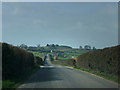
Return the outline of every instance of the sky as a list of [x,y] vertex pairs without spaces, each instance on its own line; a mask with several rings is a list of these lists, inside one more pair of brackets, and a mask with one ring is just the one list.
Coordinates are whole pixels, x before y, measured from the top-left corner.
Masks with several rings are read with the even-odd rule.
[[31,45],[35,45],[35,46],[39,44],[43,46],[47,44],[55,44],[72,46],[74,48],[79,48],[79,46],[83,46],[88,45],[94,46],[97,48],[102,48],[114,46],[118,45],[118,9],[117,2],[3,2],[2,5],[2,41],[10,44],[17,45],[23,44],[23,43],[29,46]]

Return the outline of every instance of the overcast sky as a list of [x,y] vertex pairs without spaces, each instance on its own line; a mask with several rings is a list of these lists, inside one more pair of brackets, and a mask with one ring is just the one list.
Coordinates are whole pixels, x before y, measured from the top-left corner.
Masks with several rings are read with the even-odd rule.
[[3,38],[1,39],[5,42],[15,45],[19,45],[23,43],[28,45],[34,45],[41,44],[41,46],[48,44],[55,44],[66,45],[71,46],[77,48],[81,45],[81,46],[88,45],[94,46],[97,48],[102,48],[114,46],[118,44],[118,9],[117,2],[110,2],[112,3],[106,2],[99,3],[91,2],[92,3],[85,2],[87,3],[79,2],[74,3],[70,2],[44,2],[46,3],[41,2],[37,3],[30,2],[24,3],[26,2],[20,3],[12,3],[14,2],[8,3],[7,2],[2,4],[2,20],[3,18],[2,25],[2,32]]

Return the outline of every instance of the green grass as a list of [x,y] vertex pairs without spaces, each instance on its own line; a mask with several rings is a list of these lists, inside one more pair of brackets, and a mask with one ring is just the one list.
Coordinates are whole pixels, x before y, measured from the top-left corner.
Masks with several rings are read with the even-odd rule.
[[58,57],[59,60],[66,60],[70,59],[70,58]]
[[78,56],[82,54],[83,53],[66,53],[66,55],[74,56]]
[[43,57],[44,55],[44,53],[42,53],[35,51],[28,51],[34,54],[34,56],[36,56]]
[[101,73],[91,70],[79,67],[74,67],[75,69],[79,69],[83,71],[91,73],[104,78],[115,82],[120,84],[120,81],[117,76],[113,76],[109,74]]
[[0,90],[2,87],[2,80],[0,80]]
[[77,57],[79,57],[77,56],[84,54],[82,52],[80,53],[71,53],[67,52],[69,53],[64,53],[64,55],[68,56],[66,58],[59,56],[58,59],[60,59],[64,60],[72,58],[72,56]]
[[31,52],[36,56],[38,56],[43,57],[45,55],[43,53],[35,52]]
[[35,66],[34,67],[34,68],[28,70],[20,76],[15,77],[14,79],[6,80],[2,81],[2,88],[16,88],[20,85],[27,80],[28,80],[28,79],[31,75],[37,71],[39,70],[37,69],[41,68],[37,65]]

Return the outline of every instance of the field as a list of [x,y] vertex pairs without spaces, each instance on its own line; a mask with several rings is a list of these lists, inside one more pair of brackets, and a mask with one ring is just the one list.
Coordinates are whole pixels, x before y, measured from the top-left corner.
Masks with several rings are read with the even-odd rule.
[[45,55],[49,54],[53,56],[53,57],[56,56],[57,58],[57,59],[61,60],[65,60],[70,59],[75,57],[79,57],[78,56],[90,51],[94,51],[93,50],[79,49],[72,48],[67,46],[53,46],[55,47],[48,46],[44,46],[46,47],[41,47],[39,48],[35,47],[31,49],[32,48],[28,48],[27,50],[32,53],[36,56],[38,56],[44,58]]
[[44,53],[37,52],[33,51],[29,51],[32,53],[36,56],[42,57],[46,54]]

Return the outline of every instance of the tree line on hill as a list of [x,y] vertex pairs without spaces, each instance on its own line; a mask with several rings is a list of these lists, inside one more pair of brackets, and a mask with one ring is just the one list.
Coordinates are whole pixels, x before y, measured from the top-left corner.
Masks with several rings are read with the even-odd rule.
[[84,48],[81,46],[80,45],[79,49],[91,50],[96,50],[96,47],[95,46],[91,47],[90,45],[85,45]]
[[[58,44],[54,45],[56,44],[48,44],[44,47],[50,47],[48,48],[55,49],[56,47],[60,47],[72,49],[72,47],[68,46],[62,46],[64,45],[59,46]],[[37,46],[28,46],[24,44],[21,44],[19,47],[27,49],[25,48],[32,48],[30,47],[35,48],[42,48],[39,43]]]
[[[61,46],[57,44],[56,45],[54,44],[47,44],[46,46],[42,46],[42,48],[39,43],[37,46],[28,46],[24,44],[22,44],[18,47],[23,48],[29,50],[36,51],[40,51],[40,50],[44,52],[45,51],[49,50],[48,53],[50,50],[57,49],[75,49],[69,46],[65,46],[61,45]],[[94,45],[93,47],[89,45],[85,45],[84,47],[80,46],[79,47],[80,50],[96,50],[96,47]]]

